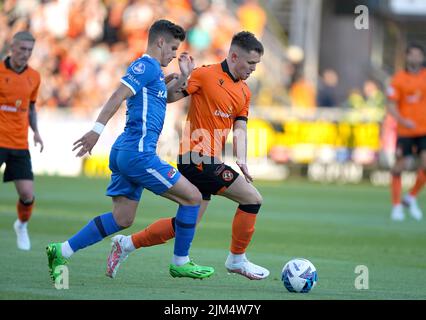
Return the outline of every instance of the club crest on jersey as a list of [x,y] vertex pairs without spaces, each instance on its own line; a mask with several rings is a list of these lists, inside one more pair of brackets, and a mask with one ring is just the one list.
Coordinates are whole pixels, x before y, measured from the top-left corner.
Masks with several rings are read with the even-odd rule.
[[175,168],[173,168],[167,173],[169,174],[167,174],[170,179],[174,177],[176,175],[177,171]]
[[132,67],[132,71],[136,74],[143,74],[145,70],[145,64],[142,62],[136,62]]
[[223,180],[228,182],[232,180],[234,176],[232,172],[229,170],[225,170],[222,174],[222,176]]

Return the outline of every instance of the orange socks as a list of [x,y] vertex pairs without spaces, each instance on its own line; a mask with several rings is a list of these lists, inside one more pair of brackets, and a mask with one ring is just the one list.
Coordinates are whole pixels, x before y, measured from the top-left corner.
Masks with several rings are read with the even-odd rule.
[[256,221],[257,213],[261,205],[240,205],[238,208],[234,217],[232,228],[232,239],[230,249],[231,253],[236,254],[241,254],[245,252],[251,240],[253,234],[255,230],[255,225]]
[[32,212],[34,203],[34,199],[29,203],[25,203],[18,199],[17,204],[17,211],[18,219],[22,222],[26,222],[30,219]]
[[175,237],[174,224],[175,218],[163,218],[156,221],[147,227],[143,230],[137,233],[132,234],[131,238],[134,246],[137,249],[141,247],[147,247],[165,243],[169,240]]
[[413,187],[410,191],[409,194],[414,197],[416,197],[425,184],[426,182],[426,175],[425,170],[421,169],[419,170],[418,171],[416,181]]
[[400,204],[401,202],[401,196],[402,186],[401,179],[401,175],[392,175],[391,188],[392,204],[395,205]]
[[[235,254],[240,254],[244,253],[250,242],[255,229],[255,225],[257,214],[260,208],[260,205],[240,205],[238,208],[234,217],[232,228],[232,239],[230,251]],[[162,244],[175,237],[174,222],[175,218],[163,218],[156,221],[141,231],[133,234],[131,237],[133,244],[136,249],[143,247],[147,247]]]

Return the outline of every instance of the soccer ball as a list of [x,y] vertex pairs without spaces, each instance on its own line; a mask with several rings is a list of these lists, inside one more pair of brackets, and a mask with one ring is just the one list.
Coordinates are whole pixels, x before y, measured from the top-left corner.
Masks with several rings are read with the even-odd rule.
[[316,269],[312,263],[309,260],[301,258],[296,258],[291,260],[285,264],[282,270],[282,276],[281,278],[286,289],[291,292],[306,293],[310,291],[316,284],[318,277]]

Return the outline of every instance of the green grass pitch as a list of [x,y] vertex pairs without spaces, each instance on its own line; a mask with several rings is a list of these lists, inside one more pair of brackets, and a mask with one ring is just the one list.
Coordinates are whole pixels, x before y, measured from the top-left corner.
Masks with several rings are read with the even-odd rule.
[[[249,259],[266,267],[271,271],[270,277],[262,281],[252,281],[237,275],[228,275],[224,266],[229,247],[232,220],[237,204],[220,197],[214,197],[207,212],[197,230],[190,254],[196,262],[213,266],[217,271],[211,278],[203,280],[174,279],[167,273],[173,250],[173,241],[161,246],[142,249],[135,252],[122,265],[116,278],[112,280],[104,275],[106,258],[110,249],[110,241],[107,239],[74,255],[69,265],[69,290],[56,290],[48,277],[45,249],[46,243],[66,240],[96,215],[110,211],[112,201],[104,195],[108,180],[100,179],[44,177],[36,177],[36,208],[29,226],[33,249],[27,253],[16,249],[16,240],[12,225],[16,217],[15,209],[16,193],[13,184],[1,184],[0,189],[0,299],[108,299],[237,300],[351,299],[426,299],[424,276],[426,271],[426,221],[417,222],[410,218],[400,223],[390,222],[389,189],[362,184],[354,186],[316,184],[298,180],[279,182],[255,182],[265,200],[258,217],[255,234],[248,251]],[[280,279],[282,266],[292,257],[303,257],[311,260],[318,270],[319,280],[317,286],[309,294],[296,294],[287,292]],[[121,233],[129,234],[143,228],[155,219],[175,215],[176,205],[145,190],[134,225]],[[368,289],[358,290],[355,286],[357,264],[368,266]],[[424,192],[418,200],[425,211],[426,197]]]

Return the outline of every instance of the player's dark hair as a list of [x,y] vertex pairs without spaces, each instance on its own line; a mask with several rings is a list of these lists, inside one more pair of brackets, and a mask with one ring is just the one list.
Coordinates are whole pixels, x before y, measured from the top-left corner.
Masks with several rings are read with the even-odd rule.
[[423,55],[425,55],[425,51],[422,45],[421,45],[417,43],[411,43],[407,46],[406,51],[407,55],[412,49],[417,49],[421,51]]
[[160,36],[164,36],[170,39],[170,38],[179,39],[180,41],[184,41],[186,36],[184,29],[178,25],[175,24],[167,20],[162,19],[164,20],[159,20],[154,23],[150,28],[149,30],[148,43],[151,44]]
[[13,40],[24,41],[30,41],[35,42],[35,38],[34,37],[30,32],[26,31],[21,31],[14,34],[13,39]]
[[246,51],[246,52],[255,51],[261,55],[263,55],[264,51],[264,50],[263,46],[259,40],[257,40],[253,33],[247,31],[243,31],[234,35],[232,39],[231,46],[237,46],[242,49]]

